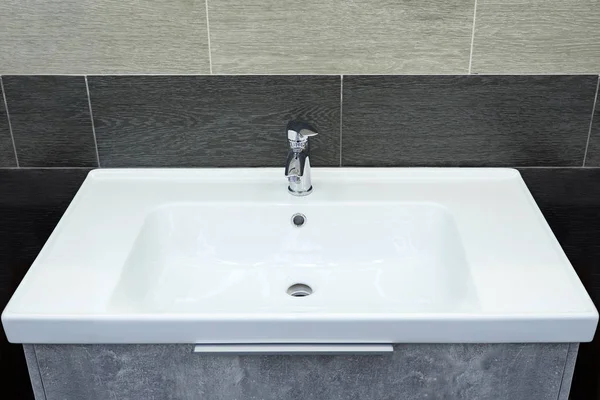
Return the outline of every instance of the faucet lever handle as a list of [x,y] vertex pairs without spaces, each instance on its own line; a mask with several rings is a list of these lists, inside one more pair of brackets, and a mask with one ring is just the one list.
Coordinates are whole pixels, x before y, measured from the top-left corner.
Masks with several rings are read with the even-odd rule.
[[315,128],[311,125],[305,122],[296,120],[288,121],[287,128],[288,140],[297,142],[304,141],[308,139],[308,137],[314,136],[318,134]]

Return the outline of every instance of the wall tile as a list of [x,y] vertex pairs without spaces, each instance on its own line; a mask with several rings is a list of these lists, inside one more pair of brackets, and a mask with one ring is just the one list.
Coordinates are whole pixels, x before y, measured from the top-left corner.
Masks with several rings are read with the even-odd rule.
[[159,73],[209,73],[209,66],[205,6],[205,0],[136,1],[104,0],[73,0],[51,1],[23,0],[3,0],[0,4],[0,55],[1,53],[0,74],[62,74]]
[[592,76],[345,76],[343,84],[343,166],[582,166],[597,77]]
[[[592,122],[588,147],[587,154],[585,162],[585,166],[600,166],[600,91],[597,91],[597,97],[595,106],[595,110]],[[600,77],[599,79],[599,90],[600,88]]]
[[221,167],[283,166],[288,149],[285,127],[288,120],[296,118],[314,123],[320,134],[312,139],[312,164],[322,166],[339,165],[339,136],[340,76],[185,76],[103,77],[89,77],[92,105],[102,167]]
[[[553,231],[596,306],[600,308],[600,168],[525,168],[520,171],[527,185]],[[600,393],[597,380],[600,375],[600,335],[597,331],[593,343],[580,343],[575,372],[571,387],[571,400],[599,399]]]
[[335,0],[326,1],[310,0],[300,2],[291,0],[209,0],[209,12],[213,73],[324,73],[328,74],[349,73],[453,73],[457,74],[466,73],[468,69],[472,30],[474,1],[470,0],[451,0],[440,2],[419,2],[403,0],[393,2],[381,0],[362,2]]
[[[10,298],[39,252],[89,171],[81,169],[24,170],[8,169],[0,170],[0,252],[0,309],[4,309]],[[2,384],[0,390],[5,394],[10,394],[16,399],[33,399],[32,388],[21,345],[8,343],[1,325],[0,326],[0,373]]]
[[97,166],[97,157],[84,77],[74,76],[4,76],[3,80],[17,153],[20,167],[88,167]]
[[513,0],[479,0],[477,6],[476,27],[472,63],[472,73],[600,73],[600,6],[597,0],[535,0],[531,1]]
[[[9,123],[3,96],[2,85],[0,85],[0,167],[16,167],[16,160],[10,130]],[[1,83],[1,76],[0,81]]]
[[238,399],[285,400],[307,399],[392,400],[450,399],[455,400],[528,400],[557,399],[569,344],[396,344],[394,353],[383,356],[257,356],[201,355],[193,353],[190,345],[35,345],[45,390],[48,400],[161,399],[193,400],[197,399],[224,400]]

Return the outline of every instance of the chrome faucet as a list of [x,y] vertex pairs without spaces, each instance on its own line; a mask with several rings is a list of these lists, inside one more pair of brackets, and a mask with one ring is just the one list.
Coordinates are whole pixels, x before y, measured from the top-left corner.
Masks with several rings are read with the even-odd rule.
[[289,184],[288,190],[292,195],[299,196],[304,196],[312,193],[312,187],[310,169],[310,149],[309,138],[318,134],[314,128],[310,124],[299,121],[290,121],[287,126],[287,132],[290,148],[285,167],[285,175],[288,179]]

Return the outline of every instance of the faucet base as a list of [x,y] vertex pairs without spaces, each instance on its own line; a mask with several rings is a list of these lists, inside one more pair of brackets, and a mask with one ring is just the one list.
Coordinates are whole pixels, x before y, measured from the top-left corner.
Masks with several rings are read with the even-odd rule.
[[301,196],[305,196],[309,195],[312,191],[313,190],[312,186],[307,190],[302,191],[298,191],[293,189],[289,186],[288,187],[288,192],[293,195],[301,197]]

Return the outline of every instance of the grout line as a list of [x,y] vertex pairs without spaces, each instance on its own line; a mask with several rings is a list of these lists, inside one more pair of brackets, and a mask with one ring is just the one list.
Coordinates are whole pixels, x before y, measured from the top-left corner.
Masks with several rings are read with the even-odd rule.
[[475,28],[476,18],[477,4],[477,0],[475,0],[474,6],[473,21],[472,33],[470,49],[470,53],[468,70],[468,74],[470,75],[472,70],[472,66],[473,50],[474,46]]
[[585,167],[585,164],[587,156],[588,149],[591,137],[593,121],[595,112],[596,106],[598,99],[600,83],[600,75],[599,75],[595,94],[590,121],[588,135],[585,149],[584,154],[583,162],[582,166]]
[[211,76],[213,73],[212,64],[211,43],[210,38],[209,17],[208,4],[208,0],[205,0],[206,13],[206,17],[207,31],[208,40],[207,44],[208,44],[209,65],[209,69]]
[[[584,167],[580,166],[512,166],[508,167],[482,167],[485,168],[504,168],[523,169],[581,169]],[[586,169],[599,168],[600,168],[600,167],[586,167]]]
[[87,75],[85,76],[84,76],[86,88],[88,103],[89,110],[92,128],[93,137],[95,146],[97,161],[98,168],[100,168],[101,167],[97,140],[93,115],[91,102],[91,98],[89,88]]
[[74,170],[88,170],[96,168],[92,166],[86,167],[37,167],[33,166],[35,167],[0,167],[0,170]]
[[[147,76],[154,77],[178,77],[182,76],[203,77],[209,77],[213,75],[220,76],[241,76],[245,77],[264,76],[289,76],[293,77],[302,76],[316,77],[331,76],[339,76],[339,74],[329,73],[271,73],[267,72],[263,73],[216,73],[212,74],[208,73],[175,73],[171,72],[163,73],[136,73],[91,73],[86,75],[88,76],[111,77],[115,76],[138,77],[143,77]],[[552,76],[590,76],[597,77],[599,73],[592,73],[588,71],[573,71],[551,72],[539,73],[541,72],[518,72],[512,71],[506,72],[498,71],[477,73],[478,76],[517,76],[521,77]],[[373,73],[345,73],[344,76],[375,76],[404,77],[409,76],[424,77],[435,76],[433,77],[446,76],[455,77],[466,76],[470,74],[461,72],[449,73],[435,73],[431,72],[423,73],[418,72],[396,73],[375,72]],[[4,75],[19,76],[64,76],[71,77],[73,76],[82,77],[86,74],[51,73],[27,74],[11,73]]]
[[[578,166],[483,166],[456,167],[454,166],[402,166],[398,167],[386,165],[376,166],[354,166],[350,165],[345,168],[376,168],[393,169],[397,168],[404,169],[429,169],[433,168],[438,169],[447,169],[451,168],[460,169],[473,169],[477,168],[482,169],[565,169],[584,170],[600,169],[600,166],[590,166],[586,167]],[[92,166],[84,167],[37,167],[0,167],[0,171],[5,170],[90,170],[96,168]],[[203,168],[220,168],[218,167],[197,167],[189,166],[187,167],[164,167],[170,169]],[[132,168],[143,169],[162,168],[160,167],[111,167],[111,169]],[[230,168],[241,168],[239,167],[227,167]],[[321,167],[312,167],[315,168],[323,168]]]
[[340,153],[339,160],[339,165],[341,168],[342,164],[342,133],[343,111],[343,81],[344,75],[340,75],[340,118],[339,125],[340,123],[339,132],[339,149]]
[[2,76],[0,76],[0,88],[2,92],[5,109],[8,125],[9,131],[11,138],[16,163],[16,167],[19,168],[19,163],[16,146],[9,113],[8,104],[6,96],[6,92],[4,88]]

